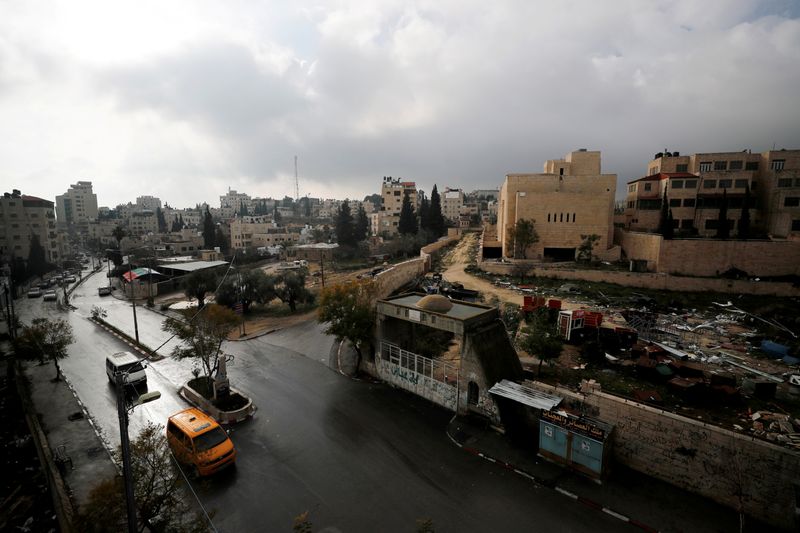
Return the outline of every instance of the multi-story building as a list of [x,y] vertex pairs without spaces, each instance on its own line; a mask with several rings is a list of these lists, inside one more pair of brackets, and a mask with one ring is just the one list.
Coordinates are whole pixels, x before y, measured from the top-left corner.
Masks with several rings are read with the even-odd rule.
[[397,234],[401,210],[404,196],[407,194],[414,209],[418,211],[418,195],[415,182],[403,181],[399,178],[384,177],[381,190],[381,206],[380,210],[370,215],[370,226],[372,235],[392,236]]
[[257,247],[278,245],[282,243],[292,244],[300,242],[303,225],[289,227],[276,225],[271,216],[250,216],[240,217],[236,216],[230,223],[230,240],[232,249],[241,249]]
[[658,231],[661,209],[665,197],[672,212],[673,224],[678,232],[692,235],[713,236],[717,234],[721,206],[725,204],[727,211],[727,223],[732,236],[737,231],[746,197],[750,198],[747,206],[751,228],[774,237],[800,237],[800,150],[769,151],[758,155],[746,150],[741,152],[698,153],[682,157],[678,152],[659,152],[647,166],[648,175],[628,183],[623,226],[634,231]]
[[96,194],[93,193],[91,181],[80,181],[72,186],[65,194],[56,196],[56,214],[58,225],[64,228],[76,225],[84,227],[91,221],[96,219],[98,215],[98,207]]
[[163,206],[160,199],[156,197],[150,196],[141,196],[136,198],[136,207],[140,210],[144,210],[155,211]]
[[220,214],[221,218],[226,219],[233,218],[236,214],[240,212],[243,205],[247,208],[248,212],[253,211],[253,206],[251,198],[246,193],[238,193],[237,191],[228,189],[230,190],[224,196],[220,196]]
[[139,236],[158,233],[158,221],[155,211],[143,210],[132,213],[132,214],[128,220],[128,228],[130,235]]
[[457,222],[464,206],[464,192],[460,189],[456,189],[446,188],[444,192],[441,195],[441,208],[443,217],[451,222]]
[[543,174],[508,174],[500,191],[499,205],[497,217],[497,238],[504,257],[514,257],[513,243],[509,239],[509,228],[514,227],[520,219],[533,221],[539,240],[525,252],[526,258],[548,261],[567,261],[575,259],[577,249],[584,241],[586,236],[594,234],[599,236],[594,249],[595,256],[612,257],[614,199],[616,191],[616,174],[601,174],[601,152],[581,149],[567,154],[564,159],[546,161]]
[[57,264],[62,258],[63,252],[59,250],[59,239],[57,234],[53,202],[32,196],[22,195],[20,191],[15,189],[10,193],[5,193],[0,199],[0,258],[5,262],[9,262],[13,256],[28,260],[33,236],[37,236],[40,244],[44,248],[46,261]]

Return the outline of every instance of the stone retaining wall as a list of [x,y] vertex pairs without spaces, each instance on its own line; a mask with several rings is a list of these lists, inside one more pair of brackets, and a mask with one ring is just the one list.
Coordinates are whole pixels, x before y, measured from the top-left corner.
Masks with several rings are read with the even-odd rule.
[[746,514],[778,527],[788,529],[796,528],[795,494],[800,490],[800,453],[773,444],[672,413],[594,390],[581,393],[536,382],[531,386],[538,390],[563,397],[570,403],[581,406],[586,413],[615,426],[613,441],[613,457],[618,462],[643,473],[704,496],[735,509],[741,505]]

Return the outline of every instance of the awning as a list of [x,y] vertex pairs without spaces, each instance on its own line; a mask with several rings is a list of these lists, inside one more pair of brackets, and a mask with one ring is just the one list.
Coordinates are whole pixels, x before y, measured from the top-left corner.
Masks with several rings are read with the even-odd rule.
[[492,394],[510,399],[538,409],[549,410],[558,405],[563,401],[561,397],[544,393],[530,387],[513,382],[505,379],[497,383],[488,391]]
[[123,274],[123,278],[130,282],[134,279],[145,276],[150,275],[163,275],[158,272],[150,268],[142,267],[143,268],[138,268],[128,271]]

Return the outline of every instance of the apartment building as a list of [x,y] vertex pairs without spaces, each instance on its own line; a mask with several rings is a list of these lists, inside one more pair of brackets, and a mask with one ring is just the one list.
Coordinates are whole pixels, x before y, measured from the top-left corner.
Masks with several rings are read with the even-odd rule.
[[3,262],[10,262],[13,256],[28,260],[32,238],[35,234],[45,251],[45,259],[51,263],[56,263],[61,260],[63,253],[60,249],[53,202],[39,198],[22,194],[19,190],[14,189],[11,193],[5,193],[0,199],[0,257]]
[[441,195],[441,202],[442,214],[447,221],[454,222],[458,222],[465,203],[465,195],[461,189],[446,188]]
[[724,196],[727,210],[727,223],[732,235],[736,233],[746,197],[750,198],[747,205],[752,231],[780,238],[800,238],[800,150],[769,151],[759,154],[747,150],[740,152],[700,153],[684,156],[676,152],[659,152],[647,165],[647,176],[628,182],[623,225],[629,230],[654,232],[658,229],[662,204],[665,195],[672,211],[674,228],[680,234],[712,237],[717,234],[720,210]]
[[247,208],[248,212],[252,211],[254,206],[250,197],[244,193],[238,193],[237,191],[229,189],[227,193],[223,196],[220,196],[220,217],[223,219],[233,218],[240,211],[243,204]]
[[93,193],[91,181],[80,181],[70,186],[65,194],[56,196],[56,212],[57,222],[60,227],[65,228],[75,225],[79,225],[85,227],[88,222],[97,219],[98,213],[97,195]]
[[156,197],[150,196],[139,196],[136,200],[136,207],[140,210],[144,210],[155,211],[163,206],[160,199]]
[[[613,247],[613,214],[616,189],[616,175],[601,173],[601,152],[581,149],[567,154],[564,159],[548,160],[544,165],[544,172],[536,174],[531,173],[507,174],[500,190],[497,217],[497,239],[503,257],[513,257],[513,246],[508,237],[508,230],[522,219],[533,221],[539,240],[526,251],[527,258],[548,261],[570,261],[575,259],[577,249],[583,242],[583,236],[597,234],[600,238],[595,246],[595,255],[611,259],[620,249]],[[485,257],[491,257],[487,252],[485,242]]]
[[413,208],[418,211],[418,194],[415,182],[405,181],[390,176],[383,178],[381,190],[381,206],[380,210],[369,215],[371,232],[372,235],[393,236],[397,234],[404,195],[408,194]]

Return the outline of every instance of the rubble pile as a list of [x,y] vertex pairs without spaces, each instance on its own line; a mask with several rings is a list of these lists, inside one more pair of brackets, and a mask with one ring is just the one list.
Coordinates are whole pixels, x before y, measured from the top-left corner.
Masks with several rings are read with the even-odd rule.
[[757,411],[751,415],[752,426],[750,432],[755,436],[799,450],[800,450],[800,419],[792,419],[789,415],[765,411]]

